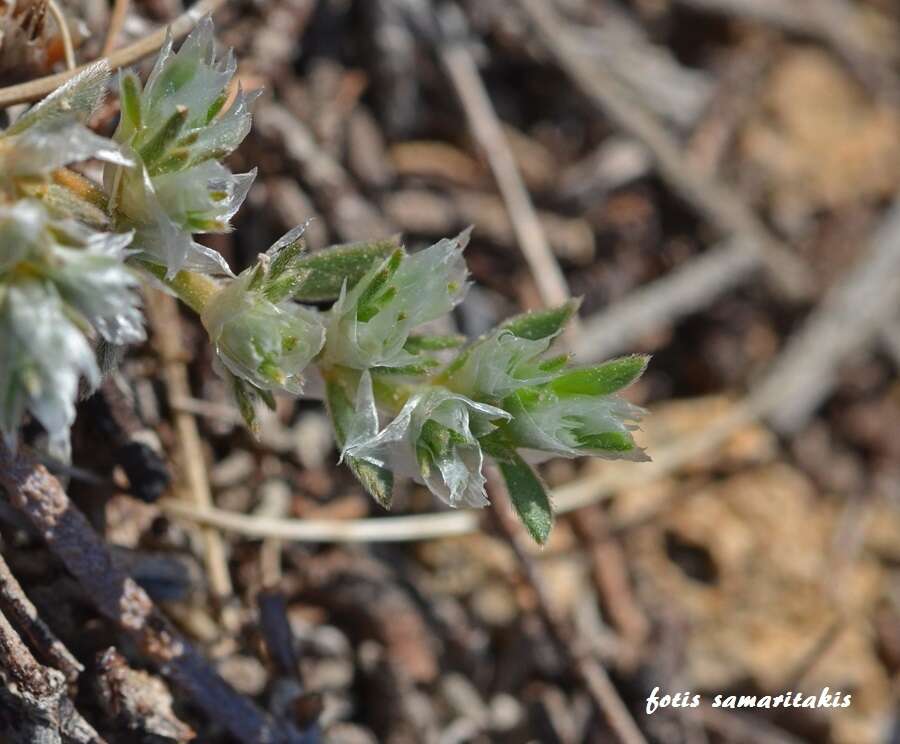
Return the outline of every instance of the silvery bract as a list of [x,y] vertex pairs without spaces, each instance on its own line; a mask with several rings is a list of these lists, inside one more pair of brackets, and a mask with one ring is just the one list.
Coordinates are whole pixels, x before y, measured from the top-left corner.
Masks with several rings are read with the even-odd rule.
[[3,397],[3,405],[0,409],[0,427],[7,445],[14,448],[17,430],[27,409],[47,430],[51,453],[64,460],[69,458],[69,430],[75,418],[75,402],[80,379],[84,377],[92,387],[99,382],[99,372],[91,346],[83,334],[66,313],[64,303],[51,284],[29,282],[18,285],[8,285],[0,289],[0,393]]
[[41,202],[34,200],[21,200],[9,206],[0,206],[0,275],[8,286],[35,283],[53,286],[56,294],[66,303],[69,315],[81,318],[106,340],[116,344],[134,343],[145,338],[137,291],[138,279],[124,264],[125,250],[131,239],[131,233],[122,234],[99,232],[73,220],[53,218]]
[[171,38],[167,40],[143,89],[133,73],[123,74],[120,81],[122,116],[114,140],[123,144],[139,165],[133,168],[107,167],[103,181],[122,223],[137,230],[134,244],[150,259],[165,266],[169,278],[182,269],[229,275],[230,271],[221,254],[192,240],[192,234],[230,231],[230,221],[245,198],[256,173],[233,174],[218,161],[233,151],[245,137],[251,126],[250,104],[256,95],[237,91],[227,111],[228,87],[237,67],[230,51],[223,60],[216,60],[212,21],[208,18],[201,21],[175,54]]
[[324,328],[315,312],[291,301],[271,302],[262,290],[252,287],[257,269],[249,269],[229,283],[212,298],[202,312],[201,317],[220,360],[232,374],[262,390],[281,391],[296,395],[302,390],[302,372],[321,349],[324,342]]
[[111,343],[135,342],[145,338],[133,274],[123,265],[124,249],[132,236],[97,232],[75,221],[52,218],[40,201],[22,200],[9,206],[0,206],[0,396],[0,428],[8,445],[13,445],[24,411],[28,411],[47,429],[53,454],[66,459],[69,453],[68,433],[75,416],[74,403],[82,376],[92,387],[99,381],[99,372],[90,340],[84,335],[92,330]]
[[445,377],[446,384],[451,388],[480,399],[501,400],[519,388],[548,381],[553,378],[553,372],[542,369],[539,359],[549,348],[552,337],[533,340],[519,337],[508,330],[501,328],[493,331],[464,351],[449,367]]
[[518,447],[566,457],[590,455],[613,459],[648,460],[646,453],[635,444],[632,434],[645,411],[615,395],[590,396],[586,395],[561,396],[547,389],[526,388],[519,391],[504,402],[504,408],[512,415],[512,419],[504,428],[504,434]]
[[375,367],[401,367],[416,363],[416,356],[403,349],[415,327],[444,315],[462,300],[467,288],[467,271],[462,253],[469,240],[470,229],[453,239],[445,239],[420,252],[407,256],[398,251],[379,266],[372,269],[351,289],[345,288],[327,316],[328,339],[324,355],[324,363],[359,369]]
[[46,177],[53,171],[69,164],[94,158],[122,166],[132,163],[117,144],[92,132],[84,123],[102,100],[110,69],[105,60],[88,67],[50,95],[20,116],[13,124],[0,134],[0,184],[8,190],[13,189],[15,180],[24,177]]
[[442,388],[428,388],[413,395],[394,419],[379,432],[370,375],[366,371],[361,378],[357,399],[358,423],[350,433],[342,453],[390,470],[396,475],[411,477],[427,485],[430,490],[451,506],[485,506],[488,502],[484,489],[485,479],[482,473],[483,455],[477,439],[495,429],[495,421],[509,420],[509,414],[498,408],[476,402]]
[[[549,356],[549,348],[578,308],[578,301],[513,317],[460,351],[443,369],[440,354],[461,345],[460,337],[413,335],[417,327],[444,316],[466,295],[468,275],[463,255],[471,230],[409,256],[393,240],[333,247],[309,256],[303,254],[302,225],[281,238],[251,267],[235,278],[219,252],[194,242],[194,233],[226,232],[256,173],[232,174],[221,162],[249,133],[251,95],[229,90],[236,66],[232,53],[217,62],[211,22],[207,17],[189,36],[176,54],[168,38],[144,87],[130,71],[120,75],[121,119],[113,142],[93,133],[85,124],[102,99],[109,72],[106,62],[91,65],[0,133],[0,432],[11,447],[28,412],[47,429],[52,452],[65,458],[81,381],[93,387],[100,377],[95,346],[128,344],[145,338],[134,276],[125,261],[132,258],[198,311],[217,353],[213,368],[225,379],[248,426],[255,431],[259,402],[274,406],[273,392],[301,393],[304,369],[314,363],[343,458],[362,484],[381,504],[389,507],[396,475],[415,478],[451,506],[485,506],[484,452],[496,459],[520,518],[538,543],[547,541],[553,521],[549,494],[521,454],[646,458],[631,436],[643,411],[615,395],[642,375],[648,360],[639,354],[588,367],[570,367],[568,355]],[[66,166],[89,159],[105,161],[103,188]],[[296,303],[294,298],[324,303],[338,297],[325,315]],[[220,280],[187,272],[225,276]]]

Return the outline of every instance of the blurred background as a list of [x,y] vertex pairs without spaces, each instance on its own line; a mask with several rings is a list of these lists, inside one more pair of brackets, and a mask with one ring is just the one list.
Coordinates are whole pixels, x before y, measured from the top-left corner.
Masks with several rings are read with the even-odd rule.
[[[194,527],[122,492],[73,479],[71,489],[145,585],[238,689],[269,707],[285,706],[284,677],[303,685],[295,716],[321,722],[325,741],[347,744],[426,742],[684,742],[825,742],[863,744],[900,741],[900,213],[900,8],[895,0],[273,0],[223,3],[215,15],[219,42],[236,50],[242,87],[262,90],[252,132],[229,164],[236,171],[260,168],[234,233],[211,240],[237,271],[283,233],[307,219],[309,248],[399,234],[411,250],[475,225],[467,256],[475,284],[453,318],[458,330],[473,337],[512,313],[582,296],[579,324],[561,342],[584,363],[638,351],[653,354],[649,370],[626,396],[649,409],[641,437],[653,463],[554,460],[541,466],[560,516],[546,548],[530,546],[501,505],[496,514],[452,515],[415,486],[404,486],[386,515],[337,464],[329,425],[319,402],[282,400],[255,442],[236,420],[197,319],[149,300],[155,338],[129,355],[116,381],[81,414],[73,461],[82,469],[116,475],[117,461],[96,444],[116,419],[117,394],[129,401],[130,426],[159,441],[174,476],[168,495],[204,482],[221,509],[322,527],[302,542],[223,531],[228,576],[213,580]],[[111,48],[126,47],[186,10],[179,0],[66,1],[80,60],[94,59],[120,20]],[[7,558],[76,650],[108,642],[106,626],[76,601],[61,611],[57,578],[34,545]],[[712,708],[715,695],[818,694],[825,688],[853,696],[848,708]],[[289,670],[261,650],[260,621],[273,601],[285,610],[296,644],[297,662]],[[355,520],[382,517],[392,540],[349,544],[323,520]],[[645,711],[653,688],[702,695],[701,705]],[[8,84],[60,69],[57,55],[1,70]],[[188,704],[178,711],[205,743],[228,740]],[[96,123],[110,132],[118,113],[111,103]],[[415,512],[439,515],[426,527],[402,519]]]

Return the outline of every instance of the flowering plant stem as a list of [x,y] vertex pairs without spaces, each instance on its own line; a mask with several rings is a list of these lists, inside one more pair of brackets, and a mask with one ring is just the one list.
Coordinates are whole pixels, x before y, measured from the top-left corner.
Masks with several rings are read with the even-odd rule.
[[133,258],[128,261],[153,275],[175,293],[177,297],[198,314],[202,312],[213,295],[221,288],[219,283],[208,276],[196,272],[181,270],[171,279],[166,279],[166,267],[138,258]]
[[[196,240],[195,235],[228,232],[257,172],[235,174],[221,161],[239,145],[251,128],[251,105],[258,92],[228,94],[238,65],[232,52],[217,56],[211,19],[206,18],[176,51],[170,37],[145,82],[131,71],[120,75],[121,118],[111,141],[87,126],[103,99],[111,69],[104,60],[89,67],[0,132],[0,433],[11,448],[29,414],[49,432],[49,448],[64,460],[70,456],[69,434],[82,381],[98,386],[104,365],[97,358],[98,339],[116,347],[145,340],[136,272],[154,277],[198,315],[215,352],[214,368],[224,380],[251,432],[259,432],[258,409],[275,407],[274,394],[302,395],[307,367],[317,371],[343,460],[380,505],[389,507],[396,478],[413,478],[451,506],[488,504],[483,467],[486,456],[498,462],[520,517],[537,543],[546,543],[554,519],[545,486],[527,461],[536,456],[648,459],[632,436],[643,411],[617,395],[640,376],[649,360],[640,354],[585,368],[551,346],[578,312],[578,300],[509,319],[476,340],[421,332],[462,302],[471,283],[463,254],[472,229],[410,254],[395,240],[364,241],[306,253],[303,224],[289,231],[236,276],[218,251]],[[92,159],[105,162],[102,182],[94,182],[69,166]]]

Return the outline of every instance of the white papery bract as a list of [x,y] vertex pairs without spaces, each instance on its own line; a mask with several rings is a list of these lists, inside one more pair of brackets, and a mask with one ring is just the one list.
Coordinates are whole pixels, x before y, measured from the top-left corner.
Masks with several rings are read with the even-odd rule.
[[74,403],[81,377],[93,387],[100,378],[89,334],[93,333],[115,344],[142,341],[144,333],[136,288],[137,278],[122,264],[131,235],[97,232],[76,221],[53,218],[39,200],[23,200],[0,208],[0,427],[8,444],[14,444],[16,432],[26,409],[47,429],[53,454],[68,458],[68,432],[75,415]]
[[517,336],[508,330],[499,327],[467,349],[449,366],[444,379],[448,387],[476,398],[496,401],[504,398],[519,388],[548,381],[554,376],[553,372],[542,369],[540,359],[552,343],[552,337],[533,340]]
[[36,200],[21,200],[9,206],[0,206],[0,278],[4,283],[19,285],[30,282],[52,283],[56,293],[66,304],[68,313],[81,318],[106,340],[116,344],[135,343],[145,338],[137,291],[138,279],[124,264],[126,249],[132,238],[131,233],[107,233],[94,230],[74,220],[54,218],[42,203]]
[[485,506],[488,502],[485,492],[485,479],[482,473],[483,455],[478,439],[494,430],[496,421],[507,421],[511,416],[502,409],[479,403],[440,387],[427,388],[413,395],[394,419],[378,432],[370,374],[366,371],[361,378],[356,406],[359,418],[350,432],[342,454],[360,459],[390,470],[396,475],[410,477],[425,485],[435,494],[451,506]]
[[219,160],[232,152],[242,141],[251,127],[250,105],[257,95],[238,90],[229,108],[222,112],[228,97],[227,89],[237,67],[230,51],[223,60],[216,60],[212,21],[208,18],[201,21],[175,54],[170,37],[161,52],[142,92],[137,77],[128,72],[119,79],[123,114],[114,138],[124,146],[138,164],[135,168],[107,167],[103,182],[122,223],[137,230],[134,245],[155,262],[165,266],[169,279],[183,269],[230,276],[230,268],[219,253],[194,241],[191,234],[230,231],[230,220],[240,207],[254,179],[256,170],[243,174],[232,174]]
[[109,67],[105,60],[91,65],[22,115],[0,135],[0,185],[9,191],[14,189],[15,180],[21,178],[45,177],[66,165],[94,158],[122,166],[131,165],[131,161],[117,144],[92,132],[84,123],[102,100],[109,75]]
[[75,403],[80,379],[85,378],[92,387],[99,382],[99,370],[91,347],[81,330],[71,320],[60,297],[51,283],[29,282],[0,288],[0,411],[0,426],[7,446],[14,448],[18,428],[26,409],[41,423],[48,433],[51,453],[66,461],[69,457],[69,430],[75,418]]
[[10,135],[20,134],[38,122],[47,124],[65,122],[73,120],[84,122],[92,115],[102,101],[110,72],[108,61],[104,59],[88,66],[24,113],[5,132]]
[[368,272],[351,290],[344,287],[340,297],[328,314],[326,348],[323,355],[325,363],[359,369],[378,367],[401,367],[417,363],[417,357],[403,348],[415,327],[444,315],[463,299],[467,288],[467,273],[463,251],[468,242],[470,229],[455,238],[442,240],[423,251],[405,256],[399,252]]
[[261,390],[282,391],[298,396],[302,389],[302,372],[324,345],[324,328],[316,312],[290,301],[275,303],[266,298],[265,294],[252,286],[256,273],[256,269],[248,269],[213,296],[200,315],[220,361],[232,374]]
[[610,459],[624,459],[641,461],[649,459],[641,448],[635,444],[632,433],[646,411],[616,395],[574,395],[560,396],[547,389],[525,388],[506,399],[503,406],[512,416],[512,420],[504,426],[504,436],[517,447],[567,457],[590,455]]

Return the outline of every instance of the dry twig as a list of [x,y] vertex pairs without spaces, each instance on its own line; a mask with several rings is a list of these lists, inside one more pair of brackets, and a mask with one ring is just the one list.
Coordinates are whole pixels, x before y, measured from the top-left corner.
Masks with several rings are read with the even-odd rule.
[[[163,376],[169,397],[178,401],[190,397],[190,389],[180,336],[181,325],[177,301],[169,295],[152,288],[148,293],[147,312],[150,323],[154,331],[154,339],[163,364]],[[199,508],[206,508],[212,505],[212,496],[197,425],[193,414],[182,410],[174,410],[174,415],[187,498]],[[221,535],[214,529],[203,529],[202,534],[205,563],[212,592],[220,605],[232,597],[233,589],[228,567],[224,544]]]
[[512,513],[508,494],[496,471],[488,471],[488,490],[491,495],[493,513],[504,537],[513,550],[524,575],[535,594],[539,613],[548,631],[570,666],[581,679],[598,709],[605,718],[618,739],[625,744],[646,744],[646,740],[615,688],[606,671],[597,659],[584,649],[584,644],[579,644],[571,629],[555,609],[541,573],[535,561],[523,545],[523,532]]
[[[272,537],[301,542],[396,542],[417,541],[472,533],[480,528],[481,514],[474,510],[458,510],[444,513],[352,520],[274,519],[214,508],[202,510],[180,501],[162,500],[159,505],[168,515],[256,538]],[[556,489],[552,495],[556,514],[564,514],[598,502],[622,488],[651,483],[719,445],[736,431],[757,418],[764,412],[751,397],[737,404],[695,436],[656,451],[652,462],[642,464],[640,468],[621,470],[591,476]]]
[[632,291],[625,298],[585,320],[574,348],[579,362],[594,362],[631,348],[642,336],[672,325],[680,318],[707,307],[714,300],[741,282],[759,266],[758,255],[748,251],[739,241],[733,241],[723,246],[711,249],[660,279]]
[[44,663],[63,673],[68,683],[74,683],[84,669],[83,665],[79,662],[38,615],[37,610],[25,593],[4,559],[0,555],[0,609],[18,629],[20,633],[25,635]]
[[64,54],[67,70],[71,73],[77,66],[71,34],[64,14],[55,0],[47,0],[47,9],[53,17],[58,29],[63,44]]
[[119,35],[124,25],[130,4],[130,0],[115,0],[112,13],[109,20],[106,38],[101,53],[101,57],[108,57],[114,50]]
[[748,251],[759,253],[774,285],[788,298],[797,299],[807,297],[813,289],[812,277],[804,264],[781,243],[746,205],[734,190],[692,166],[681,146],[651,114],[636,102],[599,60],[585,57],[549,4],[540,0],[518,0],[518,4],[530,20],[535,30],[548,49],[575,84],[621,128],[642,142],[652,154],[661,176],[686,200],[708,217],[719,231],[726,235],[740,238]]
[[54,553],[79,582],[99,612],[130,636],[142,653],[186,693],[207,716],[221,724],[239,741],[278,744],[308,744],[316,739],[310,734],[301,734],[291,723],[271,719],[250,700],[242,696],[226,683],[195,648],[173,627],[140,586],[117,565],[101,537],[96,533],[80,510],[71,502],[59,483],[45,468],[23,453],[16,455],[0,443],[0,483],[6,490],[12,503],[23,513]]
[[[140,40],[111,54],[107,58],[111,69],[116,69],[130,64],[157,51],[164,42],[168,33],[177,38],[186,35],[200,19],[218,9],[227,0],[201,0],[177,18],[166,28],[159,29]],[[66,82],[88,65],[82,65],[71,70],[0,89],[0,109],[16,104],[34,101],[47,95]]]
[[860,259],[854,269],[829,291],[825,298],[799,331],[794,334],[760,386],[760,396],[781,398],[782,405],[769,407],[771,421],[780,432],[796,432],[803,426],[817,406],[826,398],[836,384],[839,365],[852,354],[868,346],[881,330],[894,322],[900,305],[900,198],[889,211],[872,238],[869,252]]
[[97,665],[98,685],[98,696],[103,709],[117,725],[132,736],[138,735],[142,741],[161,741],[185,744],[195,738],[195,732],[175,716],[172,710],[172,696],[162,681],[142,670],[135,670],[129,667],[124,657],[115,648],[111,647],[98,654]]
[[0,716],[0,738],[9,744],[60,744],[64,741],[79,744],[106,744],[96,732],[79,714],[66,694],[66,681],[62,672],[42,666],[23,642],[4,614],[0,613],[0,710],[7,710],[6,715]]
[[505,203],[521,249],[528,263],[544,304],[550,306],[561,305],[570,295],[565,279],[555,258],[517,166],[502,126],[483,83],[476,64],[465,43],[465,22],[459,10],[449,5],[443,17],[444,33],[439,45],[438,53],[463,107],[474,136],[483,149]]

